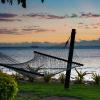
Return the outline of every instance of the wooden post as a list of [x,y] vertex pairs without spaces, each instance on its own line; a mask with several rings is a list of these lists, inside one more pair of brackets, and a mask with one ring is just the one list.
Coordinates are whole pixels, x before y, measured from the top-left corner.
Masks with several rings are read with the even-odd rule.
[[70,44],[69,53],[67,66],[66,73],[65,81],[64,88],[69,88],[70,82],[71,69],[72,65],[73,54],[74,48],[75,37],[76,31],[75,29],[72,29],[71,36]]

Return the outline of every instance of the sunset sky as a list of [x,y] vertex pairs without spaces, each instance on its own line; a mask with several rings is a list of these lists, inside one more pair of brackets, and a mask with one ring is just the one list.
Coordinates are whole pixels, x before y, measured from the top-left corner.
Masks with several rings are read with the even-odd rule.
[[77,41],[86,40],[95,40],[100,38],[100,0],[45,0],[45,1],[42,5],[41,0],[27,0],[27,7],[26,9],[21,7],[21,5],[17,5],[17,4],[15,1],[12,7],[8,4],[1,4],[0,2],[0,42],[5,43],[11,43],[30,42],[64,42],[70,36],[71,30],[72,29],[74,28],[77,29],[77,35],[76,39]]

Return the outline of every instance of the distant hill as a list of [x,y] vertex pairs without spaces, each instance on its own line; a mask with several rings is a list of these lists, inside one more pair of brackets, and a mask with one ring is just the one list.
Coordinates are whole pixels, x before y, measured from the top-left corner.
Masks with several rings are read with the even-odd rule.
[[96,40],[88,41],[85,40],[78,42],[75,44],[75,47],[80,48],[100,48],[100,39]]
[[[59,43],[55,43],[41,42],[34,42],[30,43],[24,42],[26,43],[12,43],[14,44],[8,43],[0,43],[0,48],[19,48],[17,47],[22,48],[30,48],[28,47],[35,48],[64,48],[65,44],[66,43],[61,43],[57,44]],[[85,40],[78,42],[75,43],[75,48],[100,48],[100,39],[96,40],[88,41],[86,41]]]

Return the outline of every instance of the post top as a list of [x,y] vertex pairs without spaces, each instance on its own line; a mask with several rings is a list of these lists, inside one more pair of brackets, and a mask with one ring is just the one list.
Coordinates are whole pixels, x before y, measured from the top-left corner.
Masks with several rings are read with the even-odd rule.
[[76,29],[72,29],[72,33],[76,33]]

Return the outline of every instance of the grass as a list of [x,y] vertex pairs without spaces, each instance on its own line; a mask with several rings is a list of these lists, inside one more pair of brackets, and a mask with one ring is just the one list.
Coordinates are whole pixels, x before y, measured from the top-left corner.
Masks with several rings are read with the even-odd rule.
[[37,98],[33,97],[17,97],[13,100],[37,100]]
[[[93,85],[89,86],[91,85],[83,85],[75,84],[70,86],[70,89],[66,90],[65,91],[63,84],[57,83],[47,83],[49,84],[43,83],[38,83],[34,82],[36,83],[19,83],[19,92],[27,93],[31,93],[38,94],[37,97],[38,95],[45,96],[65,96],[78,97],[82,99],[80,100],[100,100],[100,86]],[[34,97],[29,97],[31,98],[27,97],[19,97],[17,96],[15,100],[37,100],[36,94]]]

